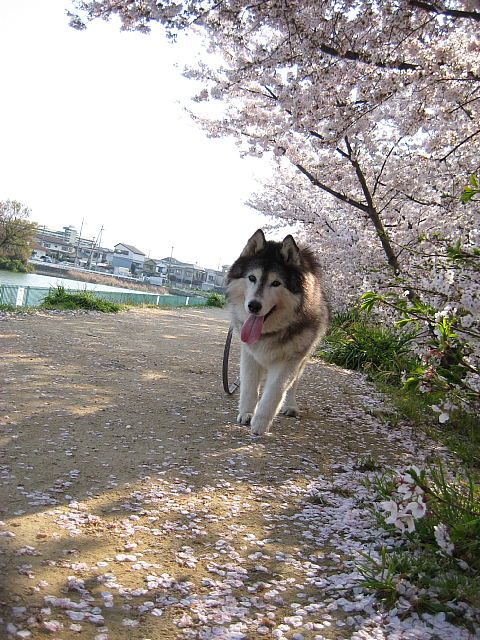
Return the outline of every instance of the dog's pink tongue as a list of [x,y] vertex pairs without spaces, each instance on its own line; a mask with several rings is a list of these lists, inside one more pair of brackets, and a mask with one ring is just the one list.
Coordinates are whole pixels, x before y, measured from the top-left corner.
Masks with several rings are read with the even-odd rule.
[[247,319],[244,323],[241,330],[241,340],[249,345],[253,344],[259,340],[261,336],[264,320],[264,316],[257,316],[253,314],[250,314]]

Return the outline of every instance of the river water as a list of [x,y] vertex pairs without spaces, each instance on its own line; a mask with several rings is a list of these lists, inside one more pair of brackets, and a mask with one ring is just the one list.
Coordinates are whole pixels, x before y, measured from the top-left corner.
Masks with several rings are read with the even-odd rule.
[[[68,279],[51,275],[41,275],[29,273],[20,273],[4,270],[0,270],[0,284],[12,285],[25,287],[29,286],[31,287],[54,288],[58,286],[63,286],[68,289],[106,291],[127,292],[131,292],[134,290],[125,288]],[[146,292],[136,290],[137,293],[144,293]]]

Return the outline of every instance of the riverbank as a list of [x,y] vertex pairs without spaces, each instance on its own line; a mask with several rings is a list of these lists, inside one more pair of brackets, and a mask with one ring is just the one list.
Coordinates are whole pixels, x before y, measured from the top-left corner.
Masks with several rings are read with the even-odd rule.
[[63,268],[46,264],[36,264],[31,264],[34,268],[33,274],[60,277],[69,280],[83,281],[88,283],[95,284],[118,287],[152,293],[161,294],[168,294],[168,289],[160,286],[148,284],[132,279],[123,278],[112,275],[106,275],[84,271],[79,269]]

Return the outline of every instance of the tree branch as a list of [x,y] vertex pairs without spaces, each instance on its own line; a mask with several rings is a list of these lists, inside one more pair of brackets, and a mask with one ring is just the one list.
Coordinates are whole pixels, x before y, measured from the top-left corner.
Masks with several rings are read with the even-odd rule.
[[438,159],[438,161],[442,162],[446,161],[447,158],[457,150],[464,144],[468,142],[480,133],[480,129],[470,135],[460,142],[454,147],[444,156]]
[[474,11],[465,11],[445,8],[433,3],[421,0],[409,0],[410,5],[424,10],[428,12],[450,17],[454,18],[467,19],[476,21],[480,21],[480,12]]
[[345,142],[347,146],[350,161],[355,170],[357,177],[359,181],[367,203],[367,213],[374,226],[387,258],[388,263],[396,274],[400,272],[400,266],[396,255],[390,242],[389,237],[384,227],[379,214],[376,208],[365,177],[361,168],[358,162],[353,156],[352,149],[348,137],[345,137]]
[[346,203],[360,210],[365,213],[368,213],[368,207],[362,203],[339,192],[333,189],[322,183],[310,172],[302,165],[298,163],[294,163],[298,170],[306,176],[314,186],[318,187],[341,201]]
[[319,48],[323,53],[341,59],[358,62],[375,66],[386,69],[395,69],[401,71],[416,71],[422,68],[418,65],[397,60],[391,62],[377,61],[364,55],[352,50],[348,50],[343,53],[327,44],[321,43]]

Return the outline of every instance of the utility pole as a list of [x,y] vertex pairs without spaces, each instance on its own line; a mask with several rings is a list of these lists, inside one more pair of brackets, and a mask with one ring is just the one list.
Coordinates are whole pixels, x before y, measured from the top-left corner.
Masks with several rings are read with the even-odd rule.
[[78,254],[80,245],[82,230],[83,230],[84,218],[82,218],[82,220],[76,248],[75,257],[74,266],[77,266],[78,258]]
[[[100,247],[100,241],[104,227],[103,228],[103,224],[100,229],[99,233],[97,237],[94,241],[94,243],[91,249],[88,261],[87,262],[87,268],[90,269],[92,265],[93,259],[93,255],[95,251],[95,247],[96,248]],[[97,257],[98,259],[98,254]]]
[[168,286],[171,286],[171,265],[173,254],[174,246],[172,246],[171,249],[171,253],[169,261],[168,275],[167,280]]

